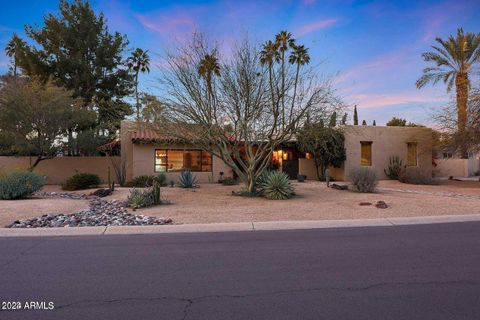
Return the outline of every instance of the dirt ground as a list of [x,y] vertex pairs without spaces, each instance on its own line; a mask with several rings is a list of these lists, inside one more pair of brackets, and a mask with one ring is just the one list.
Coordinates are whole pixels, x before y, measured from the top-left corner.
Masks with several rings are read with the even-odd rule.
[[[472,181],[443,181],[438,185],[428,186],[403,184],[396,181],[381,181],[379,185],[380,190],[372,195],[331,189],[321,182],[309,181],[305,183],[294,182],[296,196],[290,200],[274,201],[261,198],[247,198],[232,195],[232,191],[240,190],[242,185],[224,186],[216,184],[205,184],[195,189],[187,189],[164,187],[162,191],[163,196],[170,204],[137,210],[136,214],[172,218],[175,224],[199,223],[262,221],[349,219],[392,217],[403,217],[437,215],[448,215],[480,213],[480,182]],[[60,199],[30,199],[13,201],[0,201],[0,227],[15,220],[29,218],[47,213],[72,212],[88,207],[87,201]],[[113,194],[105,199],[126,199],[129,192],[129,188],[118,188]],[[390,208],[380,210],[374,206],[360,206],[359,202],[369,202],[373,204],[380,200],[385,201]],[[423,191],[435,194],[419,194],[382,190],[382,188]],[[478,199],[469,199],[461,196],[449,197],[445,193],[452,193],[478,197]],[[42,191],[59,191],[58,186],[46,186]],[[89,194],[91,190],[78,191]]]
[[8,201],[0,200],[0,227],[4,227],[6,225],[11,223],[16,220],[33,218],[49,213],[71,213],[79,211],[88,207],[88,202],[84,200],[77,200],[54,198],[50,199],[34,198],[29,199],[15,200]]

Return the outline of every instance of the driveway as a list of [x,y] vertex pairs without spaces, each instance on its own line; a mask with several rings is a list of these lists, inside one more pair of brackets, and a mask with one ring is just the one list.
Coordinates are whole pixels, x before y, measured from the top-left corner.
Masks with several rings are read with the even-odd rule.
[[480,222],[388,227],[289,231],[280,231],[112,236],[28,238],[0,238],[0,297],[2,301],[33,301],[54,302],[54,310],[0,311],[0,319],[260,319],[410,319],[478,319],[480,308],[478,301],[480,294]]

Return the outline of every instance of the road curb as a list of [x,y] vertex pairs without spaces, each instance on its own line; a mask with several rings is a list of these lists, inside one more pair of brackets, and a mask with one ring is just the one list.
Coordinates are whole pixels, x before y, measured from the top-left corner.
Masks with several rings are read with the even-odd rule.
[[261,231],[315,229],[343,228],[362,227],[388,227],[397,226],[430,224],[480,221],[480,214],[470,214],[468,215],[455,215],[412,217],[400,217],[369,219],[329,220],[285,221],[248,222],[230,223],[188,224],[176,225],[146,226],[125,226],[91,227],[39,228],[0,228],[0,237],[35,237],[100,235],[155,234],[188,233],[215,232]]

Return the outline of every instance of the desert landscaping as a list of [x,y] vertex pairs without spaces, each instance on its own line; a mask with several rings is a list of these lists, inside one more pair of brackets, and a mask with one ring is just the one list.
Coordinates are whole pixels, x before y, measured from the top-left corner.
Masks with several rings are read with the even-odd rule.
[[[165,187],[160,188],[164,204],[135,210],[128,208],[128,213],[158,218],[169,218],[176,224],[231,222],[306,220],[355,219],[444,215],[455,215],[480,213],[480,181],[454,181],[444,180],[435,185],[418,185],[404,184],[397,181],[381,180],[375,193],[360,193],[327,188],[324,182],[310,181],[302,183],[292,182],[296,195],[287,201],[272,201],[259,197],[242,197],[232,195],[232,191],[239,191],[242,185],[226,186],[218,184],[202,184],[201,187],[189,189]],[[3,227],[17,220],[29,219],[48,214],[73,213],[90,207],[86,199],[70,199],[54,197],[42,198],[35,194],[32,198],[12,201],[0,201],[0,225]],[[117,188],[111,195],[101,199],[121,202],[127,199],[130,188]],[[57,185],[46,185],[40,193],[64,193]],[[94,189],[71,192],[77,195],[90,194]],[[374,206],[379,201],[384,201],[388,207],[384,209]]]

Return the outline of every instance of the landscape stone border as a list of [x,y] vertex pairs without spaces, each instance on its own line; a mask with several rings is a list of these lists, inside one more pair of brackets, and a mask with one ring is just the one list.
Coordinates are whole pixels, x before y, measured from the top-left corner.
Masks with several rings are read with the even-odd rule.
[[168,218],[163,218],[132,214],[128,212],[126,201],[116,200],[105,200],[93,195],[88,195],[69,192],[44,192],[35,194],[35,196],[45,198],[60,198],[76,200],[87,200],[89,203],[89,208],[75,213],[67,214],[46,214],[36,218],[15,221],[11,224],[6,226],[8,228],[42,228],[65,227],[81,227],[104,226],[129,226],[160,225],[171,224],[172,220]]

